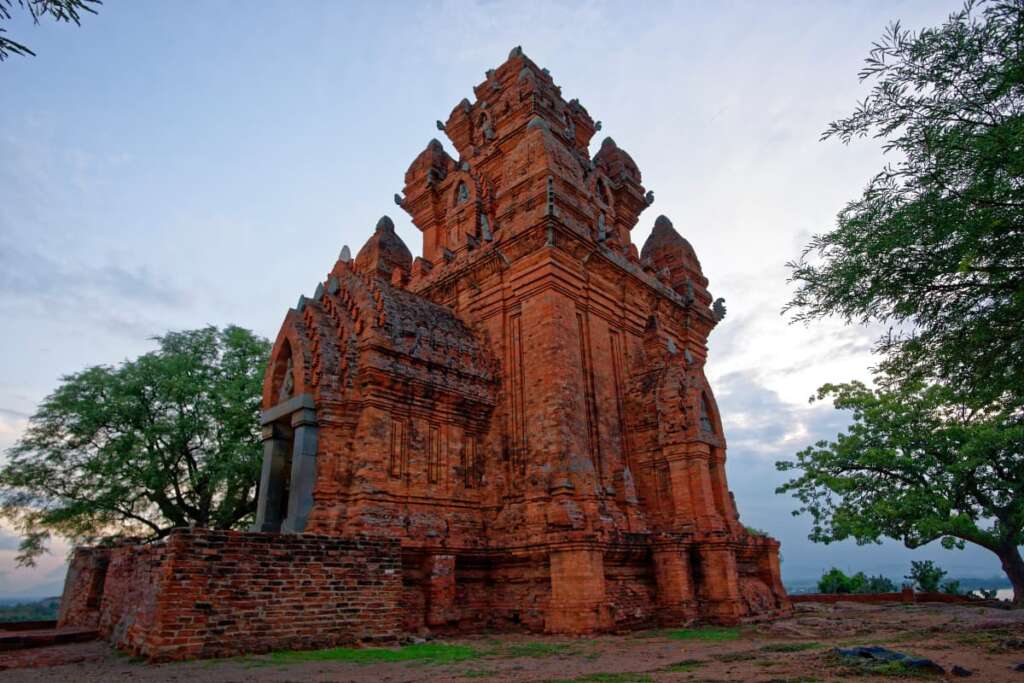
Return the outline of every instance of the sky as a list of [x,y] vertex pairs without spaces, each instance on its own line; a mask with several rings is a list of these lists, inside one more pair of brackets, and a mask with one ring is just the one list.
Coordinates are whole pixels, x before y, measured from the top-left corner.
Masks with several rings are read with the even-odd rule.
[[[725,297],[729,313],[710,338],[709,378],[716,392],[729,445],[727,471],[744,523],[767,530],[782,541],[783,576],[790,583],[818,576],[830,566],[903,577],[912,559],[935,559],[954,575],[985,577],[1001,573],[996,558],[979,549],[946,552],[935,544],[912,552],[897,543],[816,545],[808,541],[809,520],[791,515],[795,502],[773,491],[785,478],[773,465],[818,439],[832,438],[846,426],[846,415],[807,400],[820,383],[870,378],[871,343],[880,330],[845,326],[839,320],[795,326],[780,312],[791,293],[786,266],[815,233],[830,229],[838,212],[886,161],[876,141],[818,141],[828,122],[848,114],[869,89],[856,75],[871,44],[893,18],[912,28],[937,25],[960,3],[940,0],[831,2],[446,2],[169,2],[105,0],[97,16],[85,16],[81,27],[32,22],[22,13],[7,25],[10,37],[28,44],[38,56],[0,62],[0,321],[0,453],[16,441],[37,405],[65,375],[94,364],[114,364],[153,349],[152,337],[167,331],[236,323],[271,338],[300,293],[311,294],[346,244],[357,250],[386,212],[415,255],[421,252],[421,236],[391,197],[402,189],[405,169],[437,132],[435,125],[517,45],[551,73],[566,99],[576,97],[603,126],[590,151],[608,134],[633,156],[656,200],[632,233],[639,246],[663,213],[696,248],[714,295]],[[57,542],[34,570],[15,568],[16,535],[0,525],[0,598],[55,595],[61,591],[67,547]]]

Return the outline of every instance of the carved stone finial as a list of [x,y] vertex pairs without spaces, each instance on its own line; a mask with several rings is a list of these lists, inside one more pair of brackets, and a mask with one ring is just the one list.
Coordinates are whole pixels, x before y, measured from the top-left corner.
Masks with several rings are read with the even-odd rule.
[[535,128],[539,128],[543,130],[549,130],[549,125],[546,120],[539,116],[534,116],[527,125],[527,129]]
[[375,228],[375,232],[394,232],[395,228],[393,221],[389,216],[385,215],[378,220]]
[[645,195],[645,201],[648,206],[652,205],[655,199],[654,192],[649,190]]
[[352,257],[350,249],[347,244],[342,246],[339,256],[338,260],[348,264],[352,261]]
[[446,129],[445,125],[442,121],[438,120],[436,122],[436,126],[438,130],[443,132],[447,130]]
[[399,193],[395,193],[393,198],[396,205],[400,207],[401,207],[404,201],[404,199]]
[[314,301],[318,301],[323,298],[324,290],[323,283],[318,284],[313,296]]
[[600,131],[602,128],[602,123],[600,120],[595,123],[595,131]]
[[512,59],[514,58],[523,56],[523,51],[521,46],[517,45],[509,52],[508,59]]
[[720,297],[713,302],[712,309],[716,321],[720,321],[725,318],[726,312],[725,299]]

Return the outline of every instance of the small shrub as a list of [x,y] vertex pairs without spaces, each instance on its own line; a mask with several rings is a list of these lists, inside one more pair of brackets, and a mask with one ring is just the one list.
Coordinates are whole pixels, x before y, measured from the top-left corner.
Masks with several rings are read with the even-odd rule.
[[881,575],[868,577],[862,572],[849,576],[839,569],[834,567],[820,577],[818,584],[818,592],[832,594],[857,594],[894,592],[898,590],[894,582]]
[[943,578],[946,576],[947,572],[936,565],[930,560],[925,561],[912,561],[910,574],[904,577],[912,581],[917,590],[924,592],[938,592]]

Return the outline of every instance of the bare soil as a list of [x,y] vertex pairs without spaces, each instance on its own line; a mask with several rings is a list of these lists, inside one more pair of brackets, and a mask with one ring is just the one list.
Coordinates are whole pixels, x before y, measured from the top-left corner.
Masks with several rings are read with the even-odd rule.
[[[386,653],[368,653],[399,661],[352,661],[368,658],[345,650],[325,654],[291,653],[157,665],[136,661],[98,641],[0,653],[0,681],[72,681],[79,683],[115,681],[348,681],[372,683],[399,683],[429,681],[568,681],[616,683],[659,683],[663,681],[748,681],[786,683],[821,681],[865,681],[919,678],[936,681],[960,679],[951,672],[955,664],[971,672],[971,680],[987,682],[1024,681],[1024,672],[1013,669],[1024,662],[1024,610],[1011,611],[987,607],[948,604],[870,605],[842,602],[832,605],[802,603],[793,618],[732,629],[674,629],[577,639],[519,634],[493,634],[440,639]],[[947,671],[942,675],[893,668],[872,669],[837,656],[832,649],[855,645],[878,645],[935,661]]]

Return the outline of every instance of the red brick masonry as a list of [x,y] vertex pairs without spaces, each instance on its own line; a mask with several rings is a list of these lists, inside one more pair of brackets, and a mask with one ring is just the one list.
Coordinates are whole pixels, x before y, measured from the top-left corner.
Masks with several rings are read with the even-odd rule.
[[[264,449],[255,529],[268,535],[178,534],[163,545],[79,553],[69,575],[63,619],[97,626],[115,642],[156,658],[221,655],[279,647],[304,647],[414,632],[510,629],[576,634],[703,621],[729,624],[787,614],[793,609],[781,581],[778,541],[749,531],[742,522],[726,478],[727,442],[714,393],[705,373],[709,334],[727,315],[723,299],[714,299],[692,244],[662,215],[639,250],[630,234],[654,199],[632,157],[609,137],[591,151],[591,139],[601,127],[577,99],[565,100],[550,74],[517,48],[438,124],[452,145],[432,139],[410,164],[395,200],[422,233],[421,255],[415,259],[386,215],[353,259],[347,246],[338,256],[308,255],[331,270],[286,313],[266,370],[261,417]],[[388,539],[377,546],[356,537]]]
[[[320,648],[359,641],[388,641],[399,632],[401,580],[398,540],[231,532],[178,529],[162,544],[78,549],[70,565],[60,617],[60,627],[99,625],[101,634],[117,646],[155,661],[227,656],[278,649]],[[99,586],[98,592],[78,589],[86,585]]]

